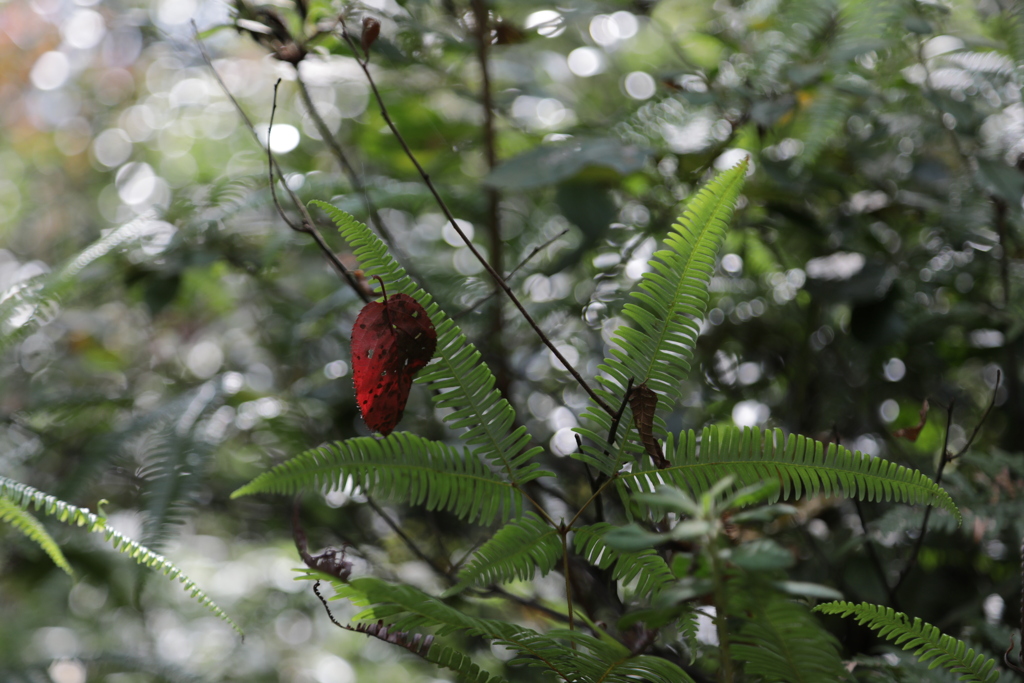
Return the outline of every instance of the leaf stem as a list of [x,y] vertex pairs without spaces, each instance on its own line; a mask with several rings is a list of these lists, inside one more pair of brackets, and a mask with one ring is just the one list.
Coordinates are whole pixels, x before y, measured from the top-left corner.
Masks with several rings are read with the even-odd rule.
[[[562,545],[563,572],[565,583],[565,587],[568,615],[568,626],[570,631],[574,630],[574,612],[572,592],[572,585],[569,564],[569,558],[567,536],[570,528],[562,523],[558,528]],[[574,650],[577,648],[574,640],[571,645]]]

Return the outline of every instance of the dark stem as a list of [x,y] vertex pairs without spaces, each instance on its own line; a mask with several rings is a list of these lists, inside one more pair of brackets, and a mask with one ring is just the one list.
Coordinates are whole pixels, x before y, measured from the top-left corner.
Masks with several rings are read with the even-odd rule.
[[[590,504],[600,500],[600,496],[606,488],[618,478],[618,472],[608,478],[602,473],[592,484],[592,495],[577,512],[568,525],[570,530]],[[607,442],[609,446],[614,443],[624,410],[628,404],[628,400],[635,380],[632,376],[628,382],[619,408],[613,418]]]
[[860,500],[854,499],[854,503],[861,523],[865,539],[865,545],[867,549],[870,560],[881,583],[887,594],[888,601],[888,605],[897,611],[901,611],[897,597],[894,589],[889,586],[889,582],[879,556],[877,550],[868,533],[868,527]]
[[[271,151],[269,143],[269,125],[267,148],[270,169],[269,175],[272,198],[281,217],[292,230],[308,234],[312,237],[321,251],[339,274],[356,292],[364,302],[369,302],[369,297],[352,274],[345,267],[323,238],[305,207],[285,181],[282,183],[295,207],[302,217],[302,224],[296,224],[287,218],[277,198],[274,177],[274,173],[283,180],[284,176]],[[252,122],[228,88],[214,67],[211,59],[200,38],[197,26],[193,20],[192,25],[194,38],[204,62],[210,70],[225,95],[230,101],[258,145],[262,144]],[[274,100],[271,119],[276,108],[276,98],[279,80],[274,89]]]
[[299,93],[314,125],[322,139],[338,162],[352,187],[360,196],[372,224],[376,226],[382,238],[392,249],[396,248],[394,240],[381,218],[361,178],[352,165],[344,151],[323,120],[310,96],[306,85],[301,78],[296,78]]
[[[457,584],[457,580],[453,572],[446,571],[435,561],[422,551],[419,547],[379,505],[367,496],[367,501],[370,506],[399,537],[411,552],[424,562],[451,585]],[[491,586],[478,591],[484,595],[497,595],[557,620],[565,621],[567,616],[534,601],[514,595],[497,586]],[[571,615],[569,619],[571,625]]]
[[[568,229],[564,229],[559,233],[533,249],[504,279],[507,282],[522,268],[539,253],[568,232]],[[451,316],[453,320],[461,317],[474,310],[500,293],[501,289],[495,288],[489,293],[461,311]]]
[[[568,551],[567,536],[570,527],[563,525],[558,529],[560,535],[563,552],[563,567],[568,615],[568,626],[570,631],[574,629],[574,612],[572,590],[572,584]],[[571,648],[576,649],[574,640]]]
[[[493,100],[489,68],[488,55],[491,39],[491,31],[488,8],[485,0],[471,0],[477,41],[477,54],[482,80],[481,100],[484,111],[483,144],[489,170],[493,169],[497,163],[495,140]],[[497,189],[488,187],[486,191],[488,207],[488,218],[487,225],[491,244],[490,265],[494,271],[500,273],[504,272],[503,257],[503,244],[500,221],[500,194]],[[494,352],[494,358],[498,365],[496,374],[498,387],[503,396],[508,397],[509,372],[507,366],[502,335],[503,322],[502,307],[499,301],[492,307],[491,314],[490,337]]]
[[342,37],[348,44],[368,81],[382,116],[406,155],[413,164],[450,224],[476,259],[480,262],[497,285],[502,289],[545,345],[595,402],[610,415],[614,415],[614,410],[594,391],[580,374],[550,340],[526,309],[500,274],[483,256],[458,224],[449,207],[439,193],[429,175],[417,159],[391,118],[378,87],[369,70],[366,60],[358,57],[360,53],[342,18]]
[[[860,500],[854,498],[853,500],[861,525],[869,557],[881,584],[887,593],[888,605],[899,611],[898,601],[893,590],[890,585],[876,548],[869,535],[867,521]],[[840,435],[837,424],[833,424],[832,433],[833,441],[837,447],[841,447]]]
[[343,625],[336,620],[330,608],[326,599],[322,595],[319,590],[320,580],[317,580],[314,584],[313,588],[314,592],[323,605],[332,623],[340,628],[347,629],[349,628]]
[[997,375],[991,398],[989,403],[968,440],[962,448],[955,454],[949,456],[950,461],[955,460],[964,455],[971,446],[976,438],[981,428],[987,419],[993,408],[995,403],[1002,378],[1002,371],[997,369]]
[[[926,533],[928,524],[933,507],[929,505],[926,509],[920,529],[904,568],[901,572],[897,581],[890,591],[896,593],[904,581],[916,565],[918,555]],[[948,445],[955,402],[955,397],[950,403],[947,409],[947,422],[942,449],[941,457],[935,479],[936,484],[940,486],[945,467],[950,460],[948,449]]]

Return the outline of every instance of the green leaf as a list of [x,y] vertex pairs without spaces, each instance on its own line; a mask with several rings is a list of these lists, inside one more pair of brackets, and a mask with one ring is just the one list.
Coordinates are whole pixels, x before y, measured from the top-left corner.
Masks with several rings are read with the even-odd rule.
[[[690,199],[684,212],[665,240],[665,248],[656,252],[649,264],[651,270],[643,274],[638,290],[630,294],[636,300],[626,304],[622,311],[637,327],[619,327],[612,340],[612,354],[600,368],[598,394],[610,405],[618,405],[631,379],[636,387],[643,383],[656,393],[664,410],[671,411],[678,400],[709,298],[708,289],[716,257],[744,181],[748,164],[745,160],[734,168],[720,174]],[[584,416],[593,427],[577,427],[576,432],[593,443],[583,445],[581,453],[574,456],[610,475],[618,470],[627,457],[636,457],[639,452],[633,426],[619,430],[616,443],[606,447],[605,441],[611,430],[611,416],[591,401]],[[662,433],[666,431],[662,417],[655,416],[655,428]],[[627,408],[620,425],[632,425],[631,411]]]
[[536,571],[545,576],[562,557],[561,539],[557,531],[531,511],[507,524],[496,532],[494,536],[479,548],[472,559],[459,574],[459,583],[445,592],[445,597],[458,593],[471,586],[483,586],[520,579],[525,580],[532,579]]
[[415,382],[430,385],[435,406],[448,412],[444,419],[452,429],[465,430],[464,437],[475,458],[488,458],[504,475],[507,481],[518,486],[549,473],[541,471],[533,458],[541,451],[540,447],[529,448],[530,437],[525,426],[514,427],[515,412],[495,387],[495,377],[480,359],[480,353],[455,323],[434,303],[433,298],[414,283],[388,252],[386,245],[363,224],[331,205],[321,201],[313,201],[313,205],[320,207],[336,222],[342,236],[354,250],[354,254],[369,275],[381,276],[390,294],[404,293],[413,297],[426,311],[437,332],[437,347],[434,360],[417,375]]
[[468,521],[489,524],[497,517],[504,520],[521,514],[522,494],[500,474],[494,472],[482,461],[464,449],[461,453],[455,448],[408,433],[396,432],[382,438],[359,437],[324,445],[300,454],[270,469],[233,493],[232,498],[259,493],[293,494],[307,488],[325,491],[353,485],[373,496],[451,512]]
[[921,662],[932,660],[932,667],[939,666],[959,675],[962,680],[974,683],[995,683],[999,678],[999,671],[995,669],[996,661],[976,652],[962,641],[941,632],[938,628],[917,618],[911,619],[905,614],[883,606],[863,602],[858,604],[840,601],[819,605],[813,609],[824,614],[832,614],[844,617],[853,616],[858,623],[878,632],[879,636],[894,642],[905,650],[913,652]]
[[705,428],[701,434],[699,450],[697,434],[692,430],[681,433],[677,439],[670,434],[664,453],[672,465],[660,471],[642,463],[618,477],[616,484],[622,496],[627,499],[637,493],[650,493],[662,482],[690,491],[695,498],[709,490],[725,476],[734,476],[737,485],[752,485],[768,480],[778,480],[782,485],[768,500],[797,499],[822,493],[827,496],[838,495],[869,501],[893,501],[912,504],[929,504],[948,511],[961,521],[960,512],[946,491],[920,472],[832,444],[826,444],[798,435],[784,436],[781,430],[766,430],[726,426]]
[[16,504],[4,495],[0,495],[0,522],[5,522],[23,534],[39,546],[51,559],[57,566],[70,576],[74,577],[74,572],[56,542],[37,519],[24,509]]
[[26,511],[32,505],[37,510],[44,509],[46,514],[70,525],[87,526],[91,532],[102,533],[113,548],[130,557],[141,565],[162,573],[170,579],[177,579],[191,598],[208,609],[231,626],[239,635],[244,635],[238,625],[187,576],[178,568],[162,556],[108,526],[105,520],[85,508],[78,507],[19,482],[0,476],[0,498]]
[[605,523],[599,523],[576,529],[574,540],[574,546],[578,554],[591,564],[601,569],[612,567],[612,579],[627,584],[636,582],[634,593],[638,596],[658,593],[674,582],[675,578],[664,559],[648,546],[643,545],[630,547],[615,544],[610,537],[615,534],[626,530]]

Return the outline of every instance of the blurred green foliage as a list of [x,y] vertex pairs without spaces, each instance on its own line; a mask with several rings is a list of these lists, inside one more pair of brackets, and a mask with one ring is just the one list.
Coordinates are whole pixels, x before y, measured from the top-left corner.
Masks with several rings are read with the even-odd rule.
[[[13,681],[281,681],[432,680],[447,675],[402,649],[333,627],[305,583],[294,581],[289,501],[229,496],[270,466],[324,442],[365,435],[352,394],[348,337],[362,301],[332,270],[307,235],[290,230],[273,210],[264,155],[201,55],[189,21],[195,21],[216,72],[266,140],[275,80],[283,79],[270,144],[300,200],[324,199],[387,232],[396,258],[476,342],[558,481],[539,494],[552,509],[574,509],[591,494],[572,431],[588,398],[508,303],[486,298],[494,286],[446,222],[384,120],[333,18],[343,11],[351,28],[370,15],[383,24],[369,64],[395,123],[459,220],[486,254],[494,244],[488,190],[497,190],[504,272],[526,262],[509,283],[564,355],[590,380],[607,351],[625,302],[684,203],[710,175],[750,155],[751,169],[710,288],[712,296],[680,407],[662,415],[670,432],[719,424],[779,427],[935,474],[942,449],[971,448],[944,470],[942,483],[964,514],[963,526],[935,511],[918,552],[924,509],[819,497],[797,501],[795,514],[749,530],[793,555],[788,579],[830,586],[851,602],[887,603],[991,654],[1005,650],[1018,619],[1024,437],[1024,241],[1022,205],[1024,17],[1013,3],[892,0],[640,0],[490,1],[488,62],[498,167],[488,167],[476,18],[467,0],[275,3],[269,9],[306,53],[296,69],[264,8],[209,0],[7,0],[0,10],[0,474],[87,508],[106,498],[108,522],[181,566],[249,635],[241,642],[223,622],[83,533],[39,518],[75,571],[74,581],[11,525],[0,527],[0,678]],[[312,547],[348,545],[355,574],[400,580],[438,595],[447,585],[377,513],[385,513],[438,566],[451,568],[491,535],[440,513],[370,502],[350,488],[304,499],[301,516]],[[826,621],[861,680],[948,680],[884,650],[882,640],[852,622]],[[415,386],[400,429],[455,444],[423,387]],[[532,670],[505,666],[509,652],[468,637],[462,646],[481,666],[514,680],[534,680]],[[564,607],[564,587],[555,575],[507,586],[523,599]],[[303,105],[302,86],[356,173],[348,175]],[[714,670],[717,649],[695,627],[686,637],[704,671]],[[479,610],[533,625],[543,617],[495,599]],[[707,579],[701,554],[670,560],[676,576]],[[313,210],[329,245],[353,263],[324,214]],[[931,406],[917,441],[893,436],[918,424],[925,399]],[[601,587],[592,593],[610,605],[623,597]],[[356,610],[334,602],[340,621]]]

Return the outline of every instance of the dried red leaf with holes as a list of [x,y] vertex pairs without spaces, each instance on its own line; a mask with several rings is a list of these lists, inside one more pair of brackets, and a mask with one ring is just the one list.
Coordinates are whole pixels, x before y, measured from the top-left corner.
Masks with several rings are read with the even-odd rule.
[[392,432],[401,418],[410,392],[413,375],[430,361],[436,348],[436,332],[425,310],[410,295],[398,294],[386,298],[384,302],[371,302],[365,305],[357,317],[352,334],[352,363],[357,402],[365,423],[370,429],[386,435]]

